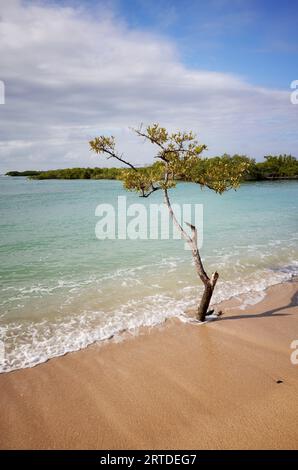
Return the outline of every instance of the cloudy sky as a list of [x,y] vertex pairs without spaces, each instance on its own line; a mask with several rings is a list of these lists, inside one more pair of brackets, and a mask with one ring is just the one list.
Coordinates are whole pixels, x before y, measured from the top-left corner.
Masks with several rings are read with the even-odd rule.
[[88,140],[96,135],[111,133],[117,137],[120,149],[134,162],[140,164],[150,162],[151,150],[130,133],[129,127],[156,122],[172,129],[193,129],[208,147],[207,155],[239,152],[259,159],[270,153],[292,153],[298,157],[298,105],[291,104],[291,82],[298,79],[298,6],[296,0],[276,2],[265,0],[135,0],[39,0],[0,0],[0,80],[5,84],[5,104],[0,104],[0,173],[12,169],[43,169],[79,166],[108,166],[105,160],[91,154],[88,147]]

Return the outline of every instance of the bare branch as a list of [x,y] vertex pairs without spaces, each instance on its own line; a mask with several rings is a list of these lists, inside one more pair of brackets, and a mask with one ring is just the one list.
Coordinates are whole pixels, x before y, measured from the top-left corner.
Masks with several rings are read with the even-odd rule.
[[143,189],[142,191],[142,195],[139,197],[143,197],[145,198],[149,197],[152,193],[161,189],[161,187],[154,187],[152,184],[152,188],[147,194]]
[[218,272],[214,272],[211,277],[211,280],[210,281],[213,288],[214,288],[219,277],[219,276]]
[[165,147],[159,142],[155,139],[151,137],[148,136],[148,134],[142,132],[141,129],[134,129],[134,130],[136,133],[138,135],[145,138],[147,140],[151,140],[149,141],[157,145],[164,151],[165,151]]
[[197,240],[197,228],[193,225],[187,222],[184,222],[191,228],[192,234],[192,247],[193,255],[197,272],[198,275],[205,285],[209,283],[210,279],[205,270],[203,265],[198,247]]
[[135,171],[139,171],[138,170],[134,165],[129,162],[125,160],[114,152],[113,152],[109,149],[105,147],[104,149],[103,147],[103,152],[107,153],[110,156],[106,158],[114,158],[121,162],[125,164]]
[[197,246],[197,230],[195,226],[187,222],[184,223],[189,226],[191,228],[192,234],[192,239],[193,243]]

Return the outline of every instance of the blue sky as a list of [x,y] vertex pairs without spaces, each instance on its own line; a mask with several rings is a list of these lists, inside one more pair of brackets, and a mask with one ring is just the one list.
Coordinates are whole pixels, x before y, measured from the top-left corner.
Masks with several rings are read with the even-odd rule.
[[96,135],[113,133],[116,137],[120,149],[136,164],[151,163],[152,151],[137,140],[129,131],[130,127],[158,122],[171,130],[193,130],[208,147],[207,155],[219,155],[225,152],[246,154],[259,160],[268,154],[291,153],[298,156],[298,140],[297,136],[298,106],[291,103],[291,82],[298,79],[298,54],[297,1],[239,0],[160,0],[156,2],[149,0],[12,0],[5,2],[0,0],[0,80],[5,84],[5,104],[0,104],[0,173],[12,169],[40,169],[82,166],[104,166],[110,163],[91,154],[87,142]]
[[216,71],[240,74],[254,84],[289,89],[289,83],[297,77],[298,67],[298,2],[294,0],[275,1],[271,0],[160,0],[155,2],[151,0],[117,0],[113,1],[89,0],[83,2],[90,10],[110,6],[130,27],[157,33],[169,38],[176,43],[182,61],[188,66]]

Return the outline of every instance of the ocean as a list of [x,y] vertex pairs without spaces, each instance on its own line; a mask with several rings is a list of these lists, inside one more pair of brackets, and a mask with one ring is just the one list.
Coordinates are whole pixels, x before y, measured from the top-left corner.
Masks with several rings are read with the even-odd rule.
[[[190,251],[184,249],[184,242],[180,240],[153,239],[141,240],[98,239],[94,231],[99,218],[94,211],[99,204],[109,204],[116,208],[119,196],[127,196],[127,204],[161,204],[162,192],[157,192],[147,199],[140,199],[136,194],[125,192],[120,181],[94,180],[51,180],[39,181],[1,176],[0,181],[0,354],[0,371],[4,372],[36,365],[56,356],[84,348],[93,342],[105,340],[113,336],[120,336],[124,329],[136,335],[140,326],[154,326],[173,316],[179,317],[186,309],[195,305],[203,290],[195,272]],[[235,296],[241,296],[243,308],[262,299],[268,286],[289,280],[298,273],[298,181],[245,182],[239,190],[219,195],[193,184],[181,183],[170,194],[173,203],[203,204],[203,243],[201,252],[207,273],[218,270],[220,276],[213,298],[213,303]]]

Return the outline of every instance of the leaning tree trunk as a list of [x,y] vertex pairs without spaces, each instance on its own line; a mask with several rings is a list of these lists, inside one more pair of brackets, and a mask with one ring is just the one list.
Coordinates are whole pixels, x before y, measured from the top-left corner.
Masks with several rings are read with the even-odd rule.
[[191,247],[197,273],[199,277],[204,285],[204,292],[198,308],[197,315],[198,321],[205,321],[213,292],[217,281],[219,276],[218,272],[214,272],[210,279],[207,274],[202,263],[198,247],[197,238],[197,230],[195,226],[191,224],[186,223],[191,229],[192,233],[191,237],[187,234],[181,225],[178,221],[173,211],[169,198],[167,189],[164,189],[165,200],[165,204],[167,205],[170,215],[173,221],[181,233],[183,237]]
[[208,310],[212,296],[217,280],[219,276],[217,272],[213,274],[211,279],[208,279],[206,283],[204,283],[204,290],[203,295],[200,302],[197,313],[198,319],[201,321],[205,321],[205,318],[208,312]]

